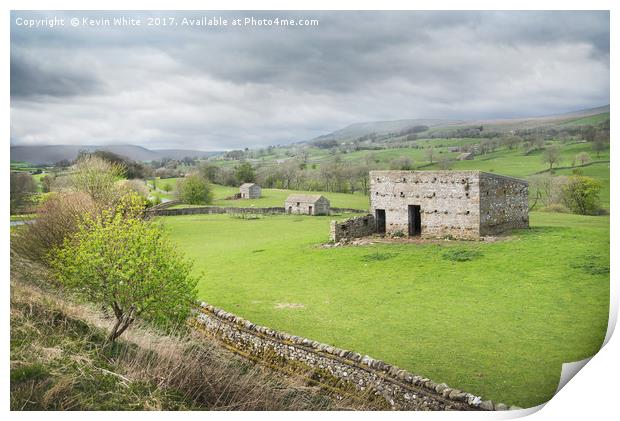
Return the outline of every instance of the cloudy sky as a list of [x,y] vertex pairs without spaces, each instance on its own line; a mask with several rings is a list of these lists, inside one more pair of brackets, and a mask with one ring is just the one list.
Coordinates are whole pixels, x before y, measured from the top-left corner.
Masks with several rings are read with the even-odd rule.
[[[609,16],[607,12],[398,12],[177,12],[173,13],[105,12],[13,12],[11,31],[11,144],[136,144],[152,148],[173,148],[217,150],[282,144],[309,139],[357,122],[411,118],[487,119],[548,115],[609,104]],[[232,19],[249,17],[318,19],[320,25],[301,27],[231,26]],[[117,15],[142,19],[142,27],[71,27],[70,18],[111,18]],[[183,18],[192,18],[221,16],[229,21],[229,26],[210,27],[180,26]],[[56,17],[65,19],[65,26],[29,28],[17,23],[17,18],[42,19]],[[146,27],[147,17],[174,17],[175,26]]]

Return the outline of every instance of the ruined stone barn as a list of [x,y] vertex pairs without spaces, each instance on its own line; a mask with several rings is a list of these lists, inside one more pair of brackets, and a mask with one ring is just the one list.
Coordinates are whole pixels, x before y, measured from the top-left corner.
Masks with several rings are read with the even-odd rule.
[[240,198],[245,199],[253,199],[261,197],[261,188],[258,184],[254,183],[245,183],[240,186]]
[[528,204],[528,183],[524,180],[478,171],[370,171],[370,190],[371,212],[375,219],[377,232],[400,235],[419,236],[426,238],[478,239],[482,236],[495,235],[513,229],[529,227]]
[[321,195],[297,194],[292,194],[285,200],[285,209],[287,213],[292,214],[321,215],[329,215],[330,209],[330,203],[328,199]]

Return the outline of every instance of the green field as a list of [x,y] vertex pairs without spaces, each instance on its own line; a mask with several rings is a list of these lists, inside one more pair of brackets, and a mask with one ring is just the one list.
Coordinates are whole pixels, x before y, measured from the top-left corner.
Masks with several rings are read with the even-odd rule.
[[[595,353],[602,343],[607,325],[609,293],[609,217],[594,217],[544,213],[531,213],[531,229],[518,232],[513,238],[493,243],[459,242],[416,244],[385,244],[355,247],[320,248],[328,239],[329,217],[272,216],[255,220],[244,220],[225,215],[200,215],[162,218],[173,239],[195,262],[195,271],[201,275],[199,292],[202,299],[260,324],[367,354],[489,399],[526,407],[544,402],[552,396],[557,387],[562,363],[582,359]],[[479,252],[471,261],[459,262],[450,260],[450,251]]]

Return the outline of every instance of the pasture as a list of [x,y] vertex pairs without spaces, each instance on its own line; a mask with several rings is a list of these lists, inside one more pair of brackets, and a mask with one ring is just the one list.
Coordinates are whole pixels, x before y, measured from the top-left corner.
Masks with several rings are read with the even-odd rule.
[[419,244],[383,244],[330,248],[319,247],[328,240],[329,218],[283,215],[244,220],[225,215],[199,215],[161,218],[172,238],[195,262],[195,272],[200,275],[199,296],[206,301],[260,324],[373,356],[434,379],[490,399],[525,407],[543,403],[552,396],[557,387],[562,363],[579,360],[594,354],[601,345],[607,326],[609,294],[609,218],[533,212],[531,216],[531,229],[514,233],[512,237],[496,242],[430,242]]

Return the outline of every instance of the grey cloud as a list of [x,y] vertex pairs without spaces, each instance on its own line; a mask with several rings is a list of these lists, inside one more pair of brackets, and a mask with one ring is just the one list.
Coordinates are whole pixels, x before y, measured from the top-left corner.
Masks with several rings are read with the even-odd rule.
[[[609,103],[609,13],[601,12],[308,12],[147,12],[154,16],[238,16],[318,18],[319,28],[88,28],[29,31],[12,25],[11,79],[12,137],[15,143],[137,143],[153,147],[178,147],[216,149],[266,145],[306,139],[354,122],[385,119],[416,118],[492,118],[551,114]],[[113,16],[116,12],[64,12],[64,16]],[[42,16],[34,12],[13,12],[13,16]],[[141,12],[118,12],[123,15],[146,16]]]
[[53,56],[49,56],[50,62],[46,63],[37,62],[36,58],[29,57],[19,53],[12,53],[10,64],[10,92],[12,98],[35,96],[68,97],[90,93],[102,89],[103,84],[98,80],[88,73],[88,69],[65,67],[55,61]]

